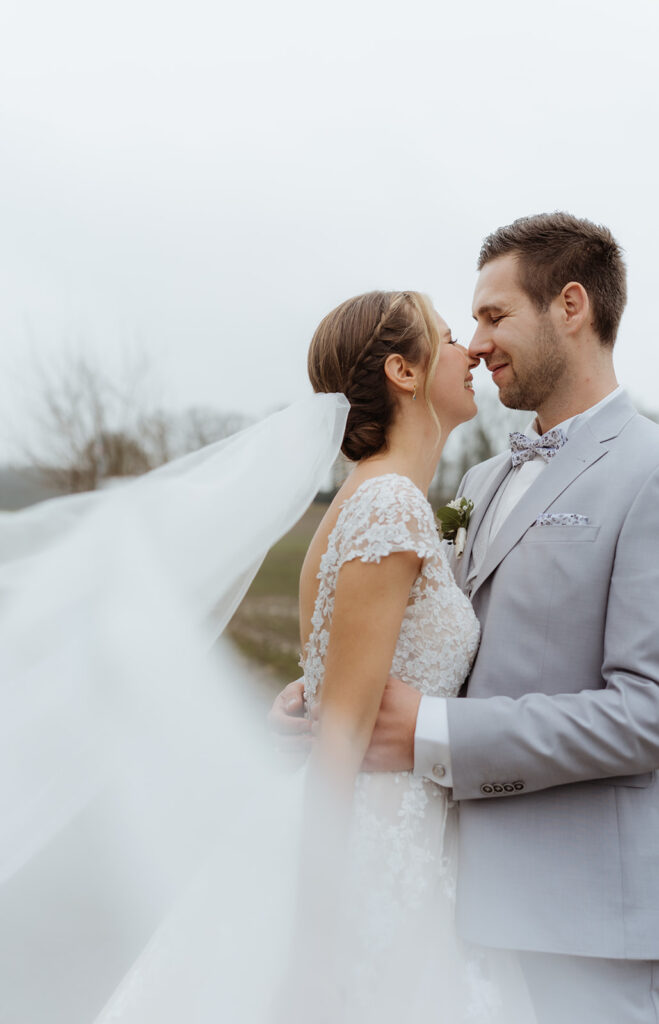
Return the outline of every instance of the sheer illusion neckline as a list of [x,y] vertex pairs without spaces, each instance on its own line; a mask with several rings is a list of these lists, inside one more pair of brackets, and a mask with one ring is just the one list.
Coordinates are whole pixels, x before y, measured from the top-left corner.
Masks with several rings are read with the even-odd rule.
[[[395,472],[390,472],[367,478],[361,483],[350,496],[341,503],[339,514],[364,488],[373,483],[393,478],[396,478],[404,481],[417,491],[424,501],[428,503],[428,497],[414,481],[408,476],[404,474]],[[337,522],[328,536],[328,541],[338,524],[338,517]]]

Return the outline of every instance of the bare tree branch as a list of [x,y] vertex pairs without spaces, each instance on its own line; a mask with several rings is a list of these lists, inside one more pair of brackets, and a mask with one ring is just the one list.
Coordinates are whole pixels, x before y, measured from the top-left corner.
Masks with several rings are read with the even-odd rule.
[[148,394],[152,371],[146,356],[140,353],[124,366],[119,376],[113,378],[82,353],[69,353],[48,367],[36,359],[32,376],[36,384],[32,405],[37,441],[21,444],[23,458],[48,486],[67,493],[97,489],[107,478],[139,475],[170,460],[233,433],[247,424],[247,419],[237,414],[222,414],[212,409],[194,408],[178,414],[171,414],[150,405]]

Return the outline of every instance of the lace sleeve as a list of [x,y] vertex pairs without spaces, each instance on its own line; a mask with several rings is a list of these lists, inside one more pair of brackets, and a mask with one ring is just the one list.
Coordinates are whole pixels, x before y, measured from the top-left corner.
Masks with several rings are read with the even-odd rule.
[[338,521],[336,542],[337,568],[346,562],[356,559],[366,562],[377,562],[393,552],[414,551],[422,560],[437,552],[439,545],[438,535],[434,525],[432,510],[422,493],[408,478],[394,474],[370,479],[362,484],[344,505]]

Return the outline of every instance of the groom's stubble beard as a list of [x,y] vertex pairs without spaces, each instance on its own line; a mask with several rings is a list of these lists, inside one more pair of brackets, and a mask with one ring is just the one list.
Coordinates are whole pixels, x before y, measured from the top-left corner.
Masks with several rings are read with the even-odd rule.
[[552,324],[548,320],[541,323],[535,336],[529,347],[529,357],[523,362],[518,358],[516,367],[510,367],[513,371],[513,380],[499,388],[499,400],[507,407],[518,410],[535,411],[560,387],[568,372],[568,361],[566,353]]

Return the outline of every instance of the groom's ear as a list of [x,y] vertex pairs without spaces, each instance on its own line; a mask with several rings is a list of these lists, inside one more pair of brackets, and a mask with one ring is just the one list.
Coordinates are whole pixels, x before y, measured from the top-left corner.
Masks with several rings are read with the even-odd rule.
[[569,282],[563,288],[556,301],[560,318],[566,331],[572,334],[578,333],[585,326],[590,324],[591,316],[591,310],[588,294],[584,287],[578,282]]

